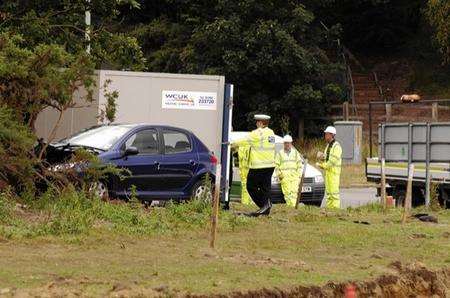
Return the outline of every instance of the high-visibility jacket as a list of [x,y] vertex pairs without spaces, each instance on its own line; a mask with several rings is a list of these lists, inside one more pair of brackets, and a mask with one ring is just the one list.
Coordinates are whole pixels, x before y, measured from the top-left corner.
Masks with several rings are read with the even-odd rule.
[[275,159],[276,169],[278,175],[284,178],[290,178],[288,177],[297,178],[300,174],[301,176],[302,164],[303,159],[301,155],[295,148],[291,148],[290,152],[288,154],[284,149],[279,151]]
[[275,134],[270,128],[266,127],[264,128],[258,128],[252,131],[246,138],[232,142],[232,145],[240,147],[243,146],[250,146],[249,165],[249,169],[254,169],[271,168],[275,167]]
[[288,206],[295,207],[297,199],[299,187],[300,178],[302,173],[302,161],[303,159],[301,155],[295,148],[291,148],[290,152],[288,154],[284,149],[277,153],[275,164],[276,162],[276,169],[279,179],[280,177],[281,186],[285,201]]
[[247,177],[249,170],[249,155],[250,147],[248,146],[241,146],[238,150],[239,169],[241,181],[241,203],[247,205],[252,205],[254,204],[247,190]]
[[333,141],[332,143],[328,144],[325,150],[325,160],[319,163],[320,167],[325,170],[325,178],[326,198],[327,202],[326,206],[329,208],[340,208],[340,198],[339,189],[341,168],[342,158],[342,149],[340,145],[337,141]]

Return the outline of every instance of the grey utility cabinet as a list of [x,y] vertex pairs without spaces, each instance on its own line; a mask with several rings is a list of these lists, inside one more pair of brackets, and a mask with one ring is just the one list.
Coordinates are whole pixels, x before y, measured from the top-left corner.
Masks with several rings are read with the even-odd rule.
[[342,156],[343,163],[352,164],[360,164],[362,159],[362,121],[335,121],[334,125],[337,131],[336,139],[341,145],[343,151]]

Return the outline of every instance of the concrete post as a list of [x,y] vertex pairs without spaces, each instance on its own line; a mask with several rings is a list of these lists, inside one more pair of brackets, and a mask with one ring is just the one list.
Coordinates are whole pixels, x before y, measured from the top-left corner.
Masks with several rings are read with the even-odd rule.
[[438,103],[432,103],[432,120],[433,122],[437,122],[438,120]]

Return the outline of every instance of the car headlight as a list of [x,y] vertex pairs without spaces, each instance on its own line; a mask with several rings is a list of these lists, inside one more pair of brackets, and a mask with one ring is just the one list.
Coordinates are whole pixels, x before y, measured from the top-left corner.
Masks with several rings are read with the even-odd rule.
[[315,184],[316,183],[323,183],[324,181],[324,179],[322,175],[318,175],[314,177]]

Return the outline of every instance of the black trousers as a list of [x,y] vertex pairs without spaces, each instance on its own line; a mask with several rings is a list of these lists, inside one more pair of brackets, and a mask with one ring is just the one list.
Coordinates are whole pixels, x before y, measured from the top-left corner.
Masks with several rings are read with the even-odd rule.
[[267,204],[270,200],[271,182],[272,175],[274,171],[274,168],[264,168],[262,169],[250,169],[247,178],[247,189],[251,198],[258,207],[261,208]]

